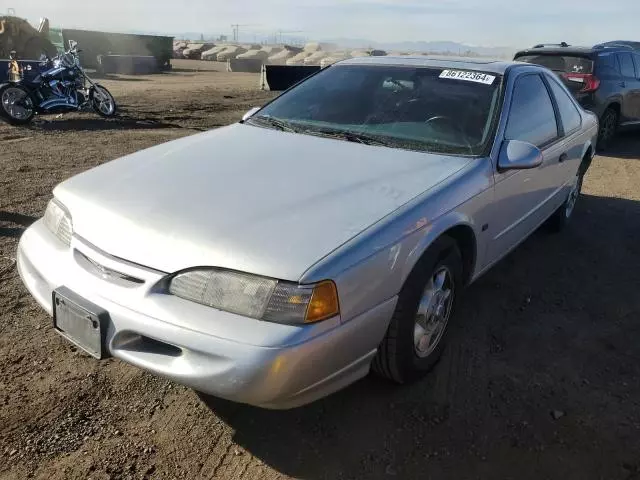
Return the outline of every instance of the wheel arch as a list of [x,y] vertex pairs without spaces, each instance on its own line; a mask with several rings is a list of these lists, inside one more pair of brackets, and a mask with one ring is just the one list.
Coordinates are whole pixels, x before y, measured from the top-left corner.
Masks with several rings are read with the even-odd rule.
[[421,260],[428,254],[429,250],[440,237],[448,237],[452,239],[458,247],[462,256],[463,262],[463,283],[467,285],[474,276],[478,255],[478,243],[476,230],[473,223],[467,218],[461,215],[456,215],[454,221],[443,223],[438,227],[432,224],[432,228],[414,250],[414,254],[409,256],[402,279],[402,285],[404,285]]
[[580,165],[579,167],[580,171],[583,175],[587,172],[591,165],[594,156],[596,151],[596,147],[590,139],[588,142],[586,142],[583,148]]
[[603,109],[603,113],[607,111],[610,107],[617,111],[618,115],[620,115],[621,111],[621,103],[622,99],[617,97],[612,100],[608,102],[604,110]]

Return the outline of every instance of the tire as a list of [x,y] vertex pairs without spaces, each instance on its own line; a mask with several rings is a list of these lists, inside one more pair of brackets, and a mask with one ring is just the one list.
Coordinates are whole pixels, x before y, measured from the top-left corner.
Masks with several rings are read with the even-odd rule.
[[556,233],[562,231],[568,224],[575,209],[575,206],[581,193],[585,171],[581,167],[578,171],[572,183],[571,189],[565,201],[554,213],[549,219],[547,223],[548,230]]
[[600,128],[598,134],[598,149],[602,151],[610,147],[612,141],[616,134],[619,121],[619,115],[616,109],[612,107],[608,107],[603,114],[600,120]]
[[[95,112],[99,115],[105,118],[109,118],[115,116],[117,112],[117,105],[115,99],[105,87],[99,84],[97,84],[90,89],[89,95],[91,104]],[[111,103],[107,108],[105,103],[103,103],[100,98],[100,95],[106,96],[106,101]],[[98,95],[96,95],[96,90],[98,90]]]
[[[426,375],[438,361],[444,349],[451,319],[454,315],[463,285],[463,266],[462,257],[455,241],[444,235],[434,243],[419,261],[400,291],[397,304],[386,334],[372,363],[372,370],[379,375],[400,384],[412,382]],[[425,329],[420,333],[417,326],[418,313],[425,310],[426,305],[437,308],[432,310],[438,311],[438,305],[445,309],[438,334],[435,330],[429,335]],[[428,292],[434,292],[435,280],[444,270],[449,276],[440,291],[450,290],[450,296],[441,301],[442,295],[433,295]],[[421,328],[426,325],[429,329],[434,326],[426,315],[420,322]]]
[[21,85],[10,83],[0,88],[0,112],[5,119],[12,125],[24,125],[29,123],[35,115],[35,105],[28,90]]

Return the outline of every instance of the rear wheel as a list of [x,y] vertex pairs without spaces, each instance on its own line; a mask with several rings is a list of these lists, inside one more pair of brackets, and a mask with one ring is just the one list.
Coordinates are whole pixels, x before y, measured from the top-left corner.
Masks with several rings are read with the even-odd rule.
[[0,88],[0,112],[9,123],[15,125],[23,125],[29,123],[33,118],[35,114],[35,105],[28,91],[23,86],[15,84],[9,84]]
[[564,229],[568,223],[574,211],[577,202],[581,193],[583,183],[584,173],[583,169],[581,167],[572,180],[569,193],[565,201],[548,220],[547,227],[553,232],[558,232]]
[[386,334],[372,363],[373,370],[380,375],[398,383],[410,382],[423,376],[430,371],[439,359],[444,348],[449,322],[454,312],[462,285],[462,257],[456,244],[450,237],[441,237],[429,249],[417,265],[400,292],[397,305]]
[[605,111],[600,120],[600,125],[598,139],[598,147],[600,150],[604,150],[610,147],[613,139],[617,131],[619,119],[618,111],[612,107],[608,107]]

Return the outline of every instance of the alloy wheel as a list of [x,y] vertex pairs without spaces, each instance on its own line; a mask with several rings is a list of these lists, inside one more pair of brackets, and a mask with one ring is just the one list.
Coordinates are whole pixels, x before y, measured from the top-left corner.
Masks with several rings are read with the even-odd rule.
[[27,118],[33,113],[33,105],[31,100],[28,96],[26,92],[21,89],[13,87],[8,87],[2,94],[1,100],[4,111],[11,117],[17,120],[22,120]]
[[441,266],[431,277],[422,295],[415,318],[414,335],[414,350],[416,355],[421,358],[429,356],[437,347],[445,331],[451,313],[454,296],[454,284],[452,275],[447,267]]

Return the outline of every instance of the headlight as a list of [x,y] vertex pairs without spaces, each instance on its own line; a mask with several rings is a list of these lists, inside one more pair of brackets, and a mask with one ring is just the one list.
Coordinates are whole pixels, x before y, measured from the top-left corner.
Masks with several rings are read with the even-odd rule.
[[48,229],[63,243],[68,246],[70,245],[71,238],[73,230],[71,217],[64,207],[54,199],[49,202],[44,217],[44,222]]
[[201,269],[178,274],[171,279],[169,285],[169,293],[178,297],[225,311],[249,317],[278,323],[295,324],[313,323],[333,317],[339,313],[337,290],[333,282],[327,281],[309,286],[304,286],[232,271],[217,269]]

